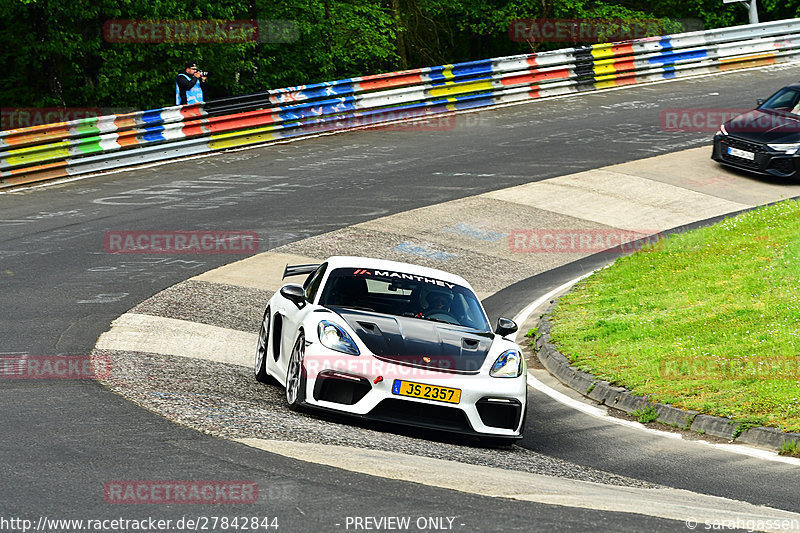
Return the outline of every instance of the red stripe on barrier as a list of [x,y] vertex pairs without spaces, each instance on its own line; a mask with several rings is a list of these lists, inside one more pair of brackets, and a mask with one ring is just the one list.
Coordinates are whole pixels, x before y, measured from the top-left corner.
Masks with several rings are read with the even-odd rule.
[[373,90],[421,83],[421,74],[410,72],[408,74],[400,76],[394,76],[390,78],[365,80],[358,82],[358,86],[363,90]]
[[184,118],[184,120],[189,119],[198,118],[204,115],[201,112],[200,104],[196,104],[198,105],[185,106],[180,109],[180,113]]
[[259,110],[235,115],[235,118],[228,116],[210,118],[205,121],[205,126],[208,132],[213,133],[219,133],[247,127],[254,127],[267,125],[275,122],[275,115],[273,111],[267,110]]
[[634,71],[636,68],[635,63],[633,59],[625,58],[614,62],[614,66],[617,71]]
[[627,55],[627,56],[634,55],[633,47],[633,43],[624,43],[622,44],[615,45],[610,48],[614,56]]
[[548,80],[557,79],[568,79],[570,76],[570,69],[559,69],[555,70],[542,72],[531,72],[515,76],[505,77],[500,80],[503,86],[523,84],[526,83],[537,83]]

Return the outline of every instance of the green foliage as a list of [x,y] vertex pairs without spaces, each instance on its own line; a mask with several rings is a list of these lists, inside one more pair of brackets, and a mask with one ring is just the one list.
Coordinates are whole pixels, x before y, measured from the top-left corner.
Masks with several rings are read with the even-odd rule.
[[675,235],[627,257],[619,258],[613,265],[592,275],[560,299],[553,313],[551,339],[576,367],[586,368],[599,379],[610,381],[654,401],[736,420],[739,433],[753,424],[782,428],[788,431],[800,431],[800,396],[797,385],[800,362],[800,340],[797,335],[800,318],[798,259],[800,255],[800,202],[788,201],[762,207],[706,228]]
[[779,452],[779,455],[785,456],[789,456],[800,457],[800,445],[797,440],[788,440],[783,443]]
[[[634,0],[622,3],[600,0],[288,0],[277,2],[264,0],[92,0],[8,0],[0,3],[0,14],[5,23],[0,29],[0,59],[5,68],[0,83],[0,99],[5,107],[65,107],[155,108],[174,102],[174,79],[180,67],[189,59],[212,73],[208,83],[212,97],[253,93],[275,88],[432,65],[467,61],[561,47],[567,44],[514,42],[508,36],[509,23],[518,18],[602,18],[632,20],[656,18],[675,21],[675,29],[680,29],[680,19],[692,19],[705,28],[747,23],[747,10],[736,4],[721,5],[721,0],[667,0],[656,3]],[[116,43],[105,40],[102,25],[109,20],[292,20],[297,30],[294,42],[196,43]],[[762,21],[800,16],[800,7],[790,0],[762,0],[759,7]]]
[[657,408],[653,405],[648,405],[632,412],[632,415],[637,418],[640,423],[644,424],[656,421],[658,417],[658,413]]

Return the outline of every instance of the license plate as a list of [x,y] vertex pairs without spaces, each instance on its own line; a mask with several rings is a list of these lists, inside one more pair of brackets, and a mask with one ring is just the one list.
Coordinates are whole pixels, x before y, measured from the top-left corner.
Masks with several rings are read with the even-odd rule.
[[460,401],[461,390],[457,389],[424,384],[401,380],[394,380],[392,392],[397,395],[419,398],[458,404]]
[[728,154],[732,156],[750,160],[754,160],[755,154],[752,152],[747,151],[731,147],[728,147]]

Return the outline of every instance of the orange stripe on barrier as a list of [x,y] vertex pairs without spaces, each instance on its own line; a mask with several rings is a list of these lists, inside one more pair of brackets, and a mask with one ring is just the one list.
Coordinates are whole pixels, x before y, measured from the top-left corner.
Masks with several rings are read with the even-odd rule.
[[203,135],[209,132],[203,126],[200,122],[196,124],[188,126],[184,125],[181,131],[185,136],[187,138],[199,136]]
[[[30,144],[38,144],[46,141],[59,140],[69,136],[69,129],[65,126],[60,126],[56,124],[48,124],[47,127],[41,126],[36,126],[14,130],[8,130],[10,134],[3,140],[10,146],[22,146]],[[19,131],[21,134],[14,134]]]
[[205,126],[210,133],[219,133],[247,127],[253,127],[267,125],[275,122],[275,115],[273,110],[259,110],[238,114],[234,120],[229,116],[216,117],[207,119]]
[[631,58],[619,59],[621,60],[614,61],[614,68],[618,71],[631,71],[636,70],[635,60]]
[[750,56],[740,58],[720,59],[720,70],[724,71],[733,70],[744,68],[772,65],[777,61],[774,53],[773,53]]
[[43,172],[47,173],[52,172],[62,172],[63,175],[67,175],[65,170],[68,165],[66,160],[56,161],[56,162],[10,170],[8,172],[11,177],[2,178],[4,182],[21,176],[25,176],[31,173],[39,173]]
[[634,55],[633,46],[632,42],[627,44],[623,43],[623,44],[614,45],[610,49],[613,56],[627,56]]
[[567,79],[570,75],[570,69],[560,69],[556,70],[543,72],[531,72],[515,76],[505,77],[500,80],[503,86],[511,85],[515,85],[527,83],[537,83],[543,81],[555,79]]
[[421,74],[417,73],[409,73],[407,75],[382,79],[369,80],[357,82],[357,85],[363,90],[369,90],[380,89],[399,86],[415,84],[421,83]]
[[16,186],[52,179],[60,178],[69,176],[65,169],[50,170],[52,171],[35,172],[25,175],[0,179],[0,188]]
[[195,105],[190,107],[188,106],[181,108],[180,111],[181,114],[184,118],[184,120],[194,118],[198,118],[202,116],[202,114],[199,105]]
[[139,132],[135,130],[127,130],[129,131],[120,132],[115,142],[122,147],[127,147],[134,146],[140,144],[138,137]]
[[122,115],[115,118],[114,123],[118,130],[133,128],[136,126],[136,121],[132,115]]

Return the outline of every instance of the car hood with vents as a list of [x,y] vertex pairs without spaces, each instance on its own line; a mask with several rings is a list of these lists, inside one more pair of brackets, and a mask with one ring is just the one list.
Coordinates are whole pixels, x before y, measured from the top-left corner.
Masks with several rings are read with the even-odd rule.
[[336,308],[335,310],[346,322],[375,356],[401,364],[425,367],[445,371],[476,373],[482,366],[492,345],[495,335],[491,332],[482,332],[460,326],[418,318],[379,314],[350,309]]

